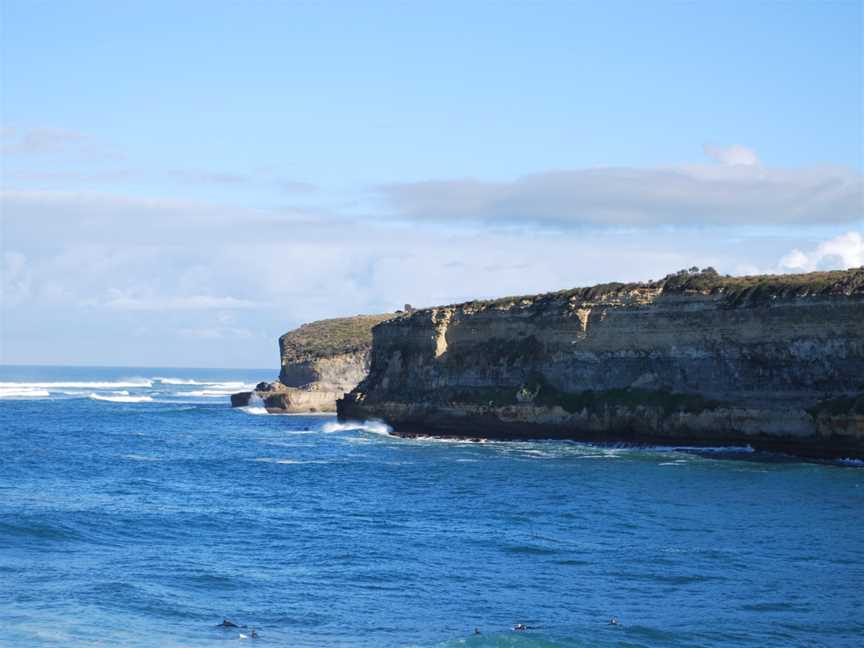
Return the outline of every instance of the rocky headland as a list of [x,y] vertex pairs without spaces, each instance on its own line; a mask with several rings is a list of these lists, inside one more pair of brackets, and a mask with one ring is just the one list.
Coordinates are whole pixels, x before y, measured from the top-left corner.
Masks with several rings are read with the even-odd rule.
[[393,316],[392,314],[366,315],[317,321],[302,326],[279,337],[281,369],[278,381],[258,383],[254,391],[237,393],[231,396],[232,407],[243,407],[260,401],[270,413],[297,413],[336,412],[336,400],[356,387],[369,371],[373,326]]
[[337,403],[340,419],[384,419],[398,434],[507,439],[550,438],[590,441],[679,445],[741,445],[814,457],[864,457],[864,268],[793,275],[731,277],[696,268],[647,283],[615,283],[538,295],[472,302],[413,311],[375,325],[369,375]]

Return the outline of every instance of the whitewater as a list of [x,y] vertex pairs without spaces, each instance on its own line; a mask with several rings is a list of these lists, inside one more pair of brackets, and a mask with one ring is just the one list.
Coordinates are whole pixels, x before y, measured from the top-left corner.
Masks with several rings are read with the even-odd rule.
[[[232,410],[229,393],[275,376],[276,369],[257,371],[151,368],[0,367],[0,614],[5,626],[0,644],[14,646],[215,646],[242,639],[255,626],[264,645],[452,648],[634,646],[859,646],[864,632],[864,536],[859,519],[864,506],[864,467],[858,462],[813,463],[755,452],[747,446],[715,449],[596,446],[565,442],[474,442],[463,440],[398,438],[382,421],[338,421],[330,415],[269,415],[259,403]],[[217,628],[224,617],[248,628]],[[518,634],[511,629],[519,622],[531,628]]]

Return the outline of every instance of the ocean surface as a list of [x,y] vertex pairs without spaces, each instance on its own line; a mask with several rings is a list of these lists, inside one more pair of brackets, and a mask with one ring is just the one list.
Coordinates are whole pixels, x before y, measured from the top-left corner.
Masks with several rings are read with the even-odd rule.
[[[293,647],[346,646],[492,647],[685,646],[864,646],[864,469],[854,463],[817,464],[752,453],[746,447],[703,452],[645,448],[604,448],[565,442],[481,443],[394,439],[380,422],[337,423],[332,416],[269,416],[258,407],[231,410],[227,395],[277,372],[197,369],[14,367],[0,366],[0,644],[11,646],[222,646],[259,632],[256,644]],[[249,628],[216,628],[225,617]],[[525,633],[511,631],[516,622],[531,626]]]

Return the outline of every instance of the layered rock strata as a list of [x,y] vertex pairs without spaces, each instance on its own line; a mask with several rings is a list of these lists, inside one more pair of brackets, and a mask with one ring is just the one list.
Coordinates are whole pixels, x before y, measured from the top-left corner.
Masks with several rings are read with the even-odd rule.
[[281,369],[278,381],[258,383],[254,391],[237,393],[231,396],[232,407],[241,407],[260,402],[270,413],[298,413],[335,412],[337,399],[354,388],[368,374],[373,326],[392,316],[386,315],[363,315],[312,322],[287,333],[279,339]]
[[819,457],[864,457],[864,267],[847,271],[774,276],[724,277],[713,271],[683,271],[651,283],[611,284],[548,294],[421,309],[374,327],[370,374],[337,404],[340,418],[385,420],[400,434],[510,439],[557,438],[591,441],[684,445],[742,445]]

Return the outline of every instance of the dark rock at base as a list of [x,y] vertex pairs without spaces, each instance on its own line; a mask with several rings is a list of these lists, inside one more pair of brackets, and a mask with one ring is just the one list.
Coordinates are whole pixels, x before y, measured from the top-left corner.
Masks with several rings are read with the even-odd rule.
[[232,407],[244,407],[248,406],[252,398],[254,392],[241,392],[232,394],[230,398]]

